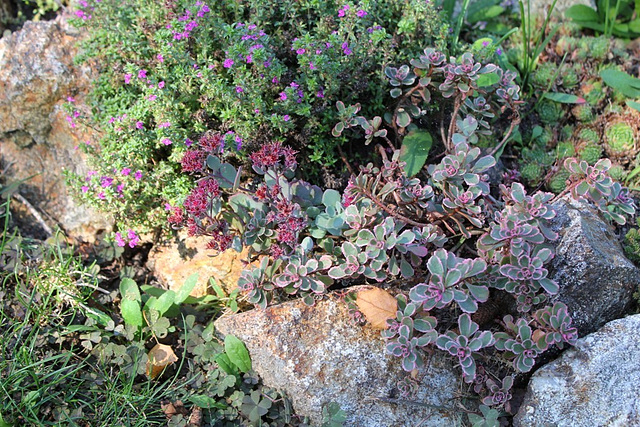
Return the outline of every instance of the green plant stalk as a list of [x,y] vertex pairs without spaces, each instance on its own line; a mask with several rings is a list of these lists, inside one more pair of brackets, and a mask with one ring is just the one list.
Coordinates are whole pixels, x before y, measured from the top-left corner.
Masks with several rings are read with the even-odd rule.
[[[539,34],[532,41],[531,32],[530,0],[527,0],[526,20],[525,18],[525,12],[523,0],[519,0],[519,4],[521,13],[521,26],[523,34],[524,70],[524,74],[522,84],[523,89],[527,86],[530,75],[535,68],[535,63],[537,59],[542,52],[544,48],[550,41],[556,30],[553,31],[547,38],[543,39],[546,30],[550,21],[551,15],[558,0],[554,0],[550,7]],[[532,44],[535,48],[531,54]]]
[[456,25],[452,47],[455,52],[458,52],[458,47],[459,37],[463,22],[467,12],[468,7],[470,0],[464,0],[461,11],[460,11]]
[[615,24],[617,19],[620,3],[621,0],[617,0],[616,3],[613,16],[612,15],[610,24],[611,26],[610,31],[608,35],[608,37],[611,37],[613,33]]
[[565,64],[566,56],[569,54],[567,53],[566,52],[561,61],[561,63],[554,74],[553,77],[542,94],[538,99],[533,108],[534,110],[550,90],[553,84],[556,80],[562,68]]

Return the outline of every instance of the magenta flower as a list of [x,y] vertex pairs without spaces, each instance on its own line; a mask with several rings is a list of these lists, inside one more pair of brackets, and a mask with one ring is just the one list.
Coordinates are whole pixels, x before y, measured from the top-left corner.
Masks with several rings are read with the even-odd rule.
[[188,148],[189,147],[193,144],[193,141],[188,138],[186,138],[185,140],[185,144]]
[[82,186],[81,189],[83,193],[87,193],[89,189],[89,187],[87,186]]
[[237,93],[241,93],[245,90],[240,86],[236,86],[236,91]]
[[149,95],[148,98],[150,101],[155,101],[157,98],[157,96],[155,95]]
[[157,56],[156,57],[159,62],[164,62],[164,59],[162,54],[157,54]]
[[104,176],[102,177],[101,178],[101,185],[103,188],[107,188],[111,186],[113,182],[113,178],[112,177]]
[[229,58],[224,61],[223,66],[225,68],[231,68],[233,66],[234,62],[232,59]]
[[165,83],[166,82],[162,81],[158,83],[158,88],[163,89],[165,87]]
[[143,129],[144,127],[144,125],[142,121],[137,121],[136,124],[136,128],[139,129]]
[[128,176],[130,174],[131,170],[131,169],[126,167],[122,169],[120,173],[124,176]]
[[115,235],[115,241],[118,247],[124,247],[125,245],[125,243],[123,239],[121,234],[118,231]]
[[296,53],[299,55],[301,55],[305,53],[306,51],[306,49],[302,48],[300,48],[296,50]]
[[134,177],[136,181],[140,181],[142,177],[142,172],[139,170],[134,173]]
[[165,138],[161,140],[162,144],[167,145],[171,145],[172,143],[172,142],[169,138]]
[[69,96],[67,98],[67,102],[73,103],[74,101],[75,103],[75,99],[73,97]]
[[97,197],[102,200],[103,200],[107,197],[106,196],[104,192],[100,192]]
[[283,101],[287,100],[287,96],[285,92],[281,92],[280,95],[280,100]]
[[288,115],[284,115],[283,118],[285,122],[289,121],[290,120],[290,116]]
[[138,78],[142,79],[147,77],[147,70],[143,69],[140,69],[138,73]]
[[361,9],[362,10],[358,10],[356,14],[357,14],[358,17],[362,18],[367,15],[369,14],[365,11]]
[[138,243],[139,242],[139,238],[136,234],[132,229],[129,229],[127,235],[129,242],[128,244],[130,248],[134,248]]

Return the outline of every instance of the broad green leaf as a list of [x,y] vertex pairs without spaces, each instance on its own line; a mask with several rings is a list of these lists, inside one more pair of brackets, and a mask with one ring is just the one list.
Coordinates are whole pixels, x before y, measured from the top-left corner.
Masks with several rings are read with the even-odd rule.
[[226,335],[224,342],[225,351],[229,358],[230,362],[234,364],[242,372],[249,372],[252,368],[250,356],[246,347],[242,341],[233,335]]
[[143,318],[140,303],[137,301],[124,298],[121,302],[121,314],[123,318],[126,325],[130,325],[140,327],[143,325]]
[[548,92],[543,96],[546,98],[556,102],[568,104],[583,104],[587,101],[583,98],[575,95],[555,92]]
[[406,163],[405,174],[409,177],[416,175],[423,167],[428,157],[433,141],[431,136],[427,131],[421,130],[415,130],[406,135],[403,140],[400,152],[399,160]]
[[158,311],[159,315],[162,316],[171,308],[175,301],[176,294],[174,291],[168,290],[164,294],[157,298],[153,297],[150,298],[145,305],[145,310],[154,310]]
[[214,408],[221,409],[225,409],[229,406],[223,403],[218,402],[214,399],[208,396],[202,395],[193,395],[188,398],[190,402],[202,409],[209,409]]
[[633,77],[626,73],[615,69],[605,69],[600,72],[600,75],[605,83],[625,96],[629,98],[640,98],[640,79]]
[[224,372],[230,375],[238,375],[238,369],[230,360],[226,353],[221,353],[216,355],[214,359],[215,361]]
[[[565,11],[565,17],[572,19],[576,21],[592,21],[597,22],[599,21],[599,17],[596,11],[592,8],[585,5],[578,4],[571,7]],[[581,25],[582,25],[582,22],[576,22]]]
[[0,414],[0,427],[11,427],[11,425],[3,419],[2,414]]
[[484,87],[491,86],[498,83],[500,81],[500,77],[496,72],[492,73],[481,74],[478,78],[476,82],[479,88],[480,87]]
[[626,105],[632,108],[638,110],[636,111],[640,111],[640,102],[639,102],[628,100],[627,102],[626,100]]
[[340,203],[341,199],[341,196],[339,192],[335,190],[331,189],[328,189],[324,191],[322,199],[322,203],[327,207],[331,207],[335,206]]
[[504,8],[497,5],[494,5],[482,10],[475,13],[467,19],[469,23],[473,24],[480,21],[488,21],[498,16],[504,12]]
[[199,273],[194,273],[188,277],[182,287],[176,292],[174,300],[175,304],[182,304],[191,293],[197,284]]
[[129,278],[124,278],[126,279],[121,280],[119,288],[122,298],[140,302],[141,301],[141,297],[138,286],[135,281]]

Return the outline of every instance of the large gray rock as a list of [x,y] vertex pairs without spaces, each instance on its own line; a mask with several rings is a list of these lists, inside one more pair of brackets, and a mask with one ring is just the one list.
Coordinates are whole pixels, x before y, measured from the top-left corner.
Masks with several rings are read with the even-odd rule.
[[577,345],[563,354],[561,358],[539,369],[532,377],[522,405],[514,420],[514,427],[554,426],[558,427],[627,426],[640,426],[640,314],[610,322],[597,332],[578,340]]
[[640,285],[640,271],[626,257],[612,226],[606,223],[588,204],[565,197],[554,205],[557,215],[552,222],[553,228],[560,236],[552,266],[552,277],[560,285],[560,292],[551,300],[565,302],[581,337],[595,331],[609,321],[622,317],[633,303],[633,294]]
[[86,162],[78,146],[87,142],[95,143],[99,137],[90,129],[70,129],[62,105],[70,94],[79,100],[88,89],[93,71],[88,66],[78,67],[73,64],[77,41],[82,36],[68,24],[65,16],[58,16],[54,21],[26,22],[22,29],[0,40],[0,161],[9,181],[26,180],[19,191],[41,212],[51,227],[58,223],[70,235],[89,241],[96,232],[110,228],[110,223],[105,218],[74,202],[64,185],[63,169],[83,174],[87,169]]
[[400,366],[400,360],[387,354],[379,331],[356,325],[350,319],[347,305],[334,295],[310,308],[298,300],[270,307],[265,310],[255,310],[218,319],[215,324],[217,331],[223,334],[233,334],[245,342],[252,359],[253,367],[266,385],[285,391],[291,399],[297,414],[310,417],[313,426],[321,424],[323,406],[336,401],[349,417],[346,425],[371,427],[392,426],[437,426],[454,425],[458,418],[449,402],[459,390],[459,375],[439,351],[434,354],[421,382],[417,397],[410,400],[398,399],[396,387],[398,381],[407,376]]

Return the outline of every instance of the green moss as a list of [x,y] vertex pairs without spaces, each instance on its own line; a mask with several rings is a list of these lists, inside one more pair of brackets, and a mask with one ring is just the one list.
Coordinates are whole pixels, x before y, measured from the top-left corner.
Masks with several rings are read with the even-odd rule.
[[566,182],[570,177],[570,173],[563,168],[554,175],[549,182],[548,185],[549,190],[556,194],[558,194],[564,190],[567,187]]
[[543,123],[548,125],[555,124],[563,117],[564,113],[562,107],[559,103],[547,100],[546,100],[539,103],[536,108],[540,119]]
[[591,165],[595,164],[601,157],[603,151],[601,146],[593,143],[588,143],[590,144],[585,145],[580,152],[580,159],[585,161]]
[[635,144],[635,133],[632,127],[627,123],[623,122],[611,123],[605,128],[604,139],[608,152],[614,155],[624,155],[632,150]]

